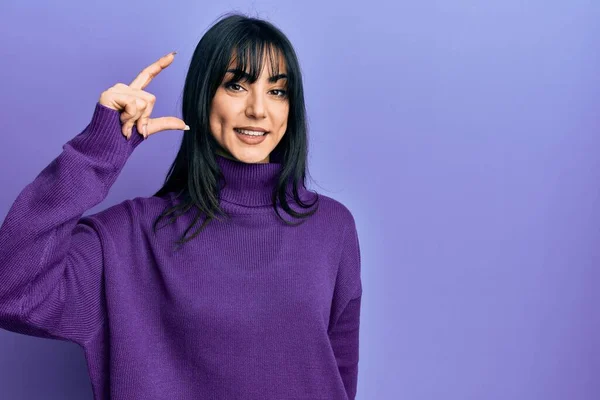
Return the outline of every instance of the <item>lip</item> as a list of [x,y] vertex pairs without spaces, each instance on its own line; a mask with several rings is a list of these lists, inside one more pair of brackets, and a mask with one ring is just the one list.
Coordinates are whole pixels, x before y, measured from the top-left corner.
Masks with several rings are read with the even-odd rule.
[[252,126],[242,126],[240,127],[236,127],[233,129],[241,129],[255,131],[263,132],[267,132],[268,133],[269,131],[263,128]]
[[244,143],[250,145],[256,145],[262,143],[268,135],[268,133],[263,134],[265,135],[259,136],[251,136],[242,134],[238,132],[235,129],[233,130],[237,138]]

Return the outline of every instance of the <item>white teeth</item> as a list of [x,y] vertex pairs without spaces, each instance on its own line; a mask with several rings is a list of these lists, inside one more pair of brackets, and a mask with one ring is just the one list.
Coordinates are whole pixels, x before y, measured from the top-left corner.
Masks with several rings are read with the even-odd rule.
[[246,130],[235,128],[236,131],[241,133],[244,134],[254,136],[261,136],[265,134],[267,132],[261,132]]

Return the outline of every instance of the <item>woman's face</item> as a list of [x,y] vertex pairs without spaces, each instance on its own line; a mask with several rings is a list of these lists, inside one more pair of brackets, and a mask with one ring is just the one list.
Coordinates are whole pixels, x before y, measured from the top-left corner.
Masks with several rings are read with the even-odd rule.
[[[227,72],[212,101],[210,116],[210,126],[212,135],[221,147],[216,152],[220,155],[247,163],[268,163],[270,154],[281,140],[286,131],[289,109],[287,89],[286,69],[284,57],[279,56],[279,74],[276,78],[270,76],[271,67],[269,63],[269,56],[264,59],[263,68],[257,81],[250,85],[247,81],[230,82],[233,73]],[[263,136],[248,136],[241,132],[243,128],[250,130],[264,130],[268,132]]]

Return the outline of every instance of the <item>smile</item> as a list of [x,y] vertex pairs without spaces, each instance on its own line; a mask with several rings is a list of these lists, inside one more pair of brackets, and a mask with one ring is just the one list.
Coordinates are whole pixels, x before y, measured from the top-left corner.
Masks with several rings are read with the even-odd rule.
[[269,132],[255,131],[244,129],[234,128],[235,131],[241,134],[252,136],[262,136],[267,134]]

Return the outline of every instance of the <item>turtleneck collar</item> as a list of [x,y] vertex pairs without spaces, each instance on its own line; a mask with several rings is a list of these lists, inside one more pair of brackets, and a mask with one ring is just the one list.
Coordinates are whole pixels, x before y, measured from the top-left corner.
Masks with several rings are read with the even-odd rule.
[[262,206],[272,204],[272,195],[274,187],[276,186],[282,164],[277,162],[261,163],[246,163],[239,161],[229,159],[218,154],[215,154],[216,160],[222,171],[226,184],[221,190],[220,195],[222,199],[236,204],[248,206]]

